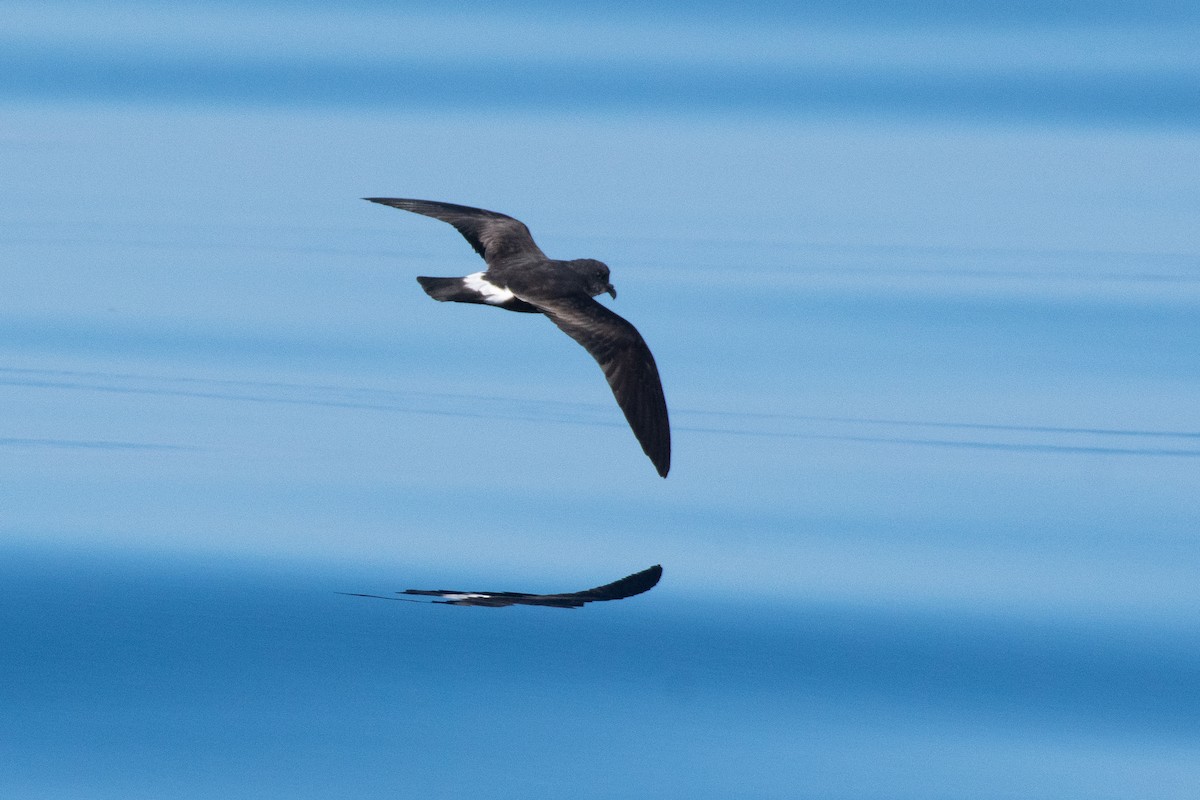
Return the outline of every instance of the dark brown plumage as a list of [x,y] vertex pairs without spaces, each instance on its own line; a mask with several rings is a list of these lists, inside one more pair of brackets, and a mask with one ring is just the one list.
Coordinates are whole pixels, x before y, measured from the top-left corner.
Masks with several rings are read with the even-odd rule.
[[417,277],[427,294],[437,300],[499,306],[512,311],[544,314],[592,355],[602,368],[617,401],[637,439],[661,476],[666,477],[670,466],[670,441],[669,418],[658,370],[650,350],[637,330],[628,322],[592,298],[605,292],[616,298],[605,263],[590,259],[565,261],[550,259],[542,252],[523,223],[504,214],[470,207],[432,201],[392,198],[364,198],[374,202],[439,219],[455,227],[485,261],[488,270],[459,278]]

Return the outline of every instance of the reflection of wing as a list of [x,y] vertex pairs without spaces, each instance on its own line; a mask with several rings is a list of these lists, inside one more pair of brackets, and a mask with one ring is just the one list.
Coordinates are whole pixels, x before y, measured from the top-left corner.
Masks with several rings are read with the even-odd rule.
[[[431,602],[470,606],[501,607],[515,605],[534,605],[567,608],[577,608],[587,603],[623,599],[646,592],[658,583],[662,574],[662,566],[655,566],[608,584],[579,592],[543,595],[512,592],[407,589],[399,594],[439,598]],[[356,596],[421,602],[403,597],[389,597],[365,594],[352,594]]]
[[619,405],[639,442],[660,476],[665,477],[670,469],[670,431],[667,407],[658,371],[653,357],[645,341],[632,324],[591,298],[580,296],[568,296],[546,300],[521,298],[533,303],[562,330],[585,348],[601,366]]
[[456,228],[489,265],[504,257],[519,254],[530,254],[544,259],[544,255],[534,242],[528,228],[521,222],[504,214],[471,207],[433,201],[395,198],[363,198],[369,201],[428,216],[448,223]]
[[336,592],[334,593],[349,596],[389,600],[398,600],[408,602],[420,603],[421,601],[413,599],[391,596],[386,596],[362,593]]

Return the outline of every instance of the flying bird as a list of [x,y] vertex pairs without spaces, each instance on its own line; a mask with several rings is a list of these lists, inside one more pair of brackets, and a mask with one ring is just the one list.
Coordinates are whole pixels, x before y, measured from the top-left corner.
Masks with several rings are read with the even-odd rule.
[[370,201],[442,220],[456,228],[486,262],[487,269],[460,278],[420,277],[416,278],[427,294],[436,300],[497,306],[511,311],[543,314],[588,351],[599,364],[630,427],[660,476],[666,477],[670,466],[670,435],[668,413],[656,363],[645,341],[633,325],[592,298],[605,292],[615,299],[617,294],[609,279],[609,267],[594,259],[551,260],[537,246],[524,223],[501,213],[441,202],[392,198],[363,198]]
[[407,597],[354,593],[342,593],[350,596],[413,602],[427,602],[465,606],[504,607],[515,605],[528,605],[567,608],[578,608],[587,603],[623,599],[647,592],[659,582],[662,574],[662,566],[657,565],[608,584],[579,592],[556,594],[534,594],[511,592],[407,589],[397,595],[412,595],[439,598],[431,601],[415,600]]

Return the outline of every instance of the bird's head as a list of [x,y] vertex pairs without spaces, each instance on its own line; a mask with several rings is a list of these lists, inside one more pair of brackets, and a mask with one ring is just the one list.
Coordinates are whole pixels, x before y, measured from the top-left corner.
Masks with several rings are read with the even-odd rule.
[[592,259],[579,259],[569,262],[572,269],[585,280],[588,292],[593,297],[607,292],[612,298],[616,299],[616,291],[610,282],[610,272],[608,266],[602,262]]

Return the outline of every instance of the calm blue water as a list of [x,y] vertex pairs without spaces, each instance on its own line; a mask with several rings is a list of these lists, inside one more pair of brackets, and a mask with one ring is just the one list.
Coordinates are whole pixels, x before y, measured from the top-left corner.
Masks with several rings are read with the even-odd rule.
[[[808,4],[582,6],[570,15],[532,1],[501,14],[447,2],[410,15],[375,2],[341,6],[212,3],[14,4],[0,40],[0,748],[0,796],[30,798],[469,796],[939,798],[1194,798],[1200,790],[1200,335],[1200,141],[1196,13],[1188,4]],[[523,218],[548,254],[606,260],[620,297],[610,305],[640,328],[660,363],[674,425],[673,471],[661,481],[631,436],[592,361],[543,319],[430,302],[413,277],[470,273],[480,262],[451,227],[358,200],[377,195],[427,197],[490,207]],[[436,586],[552,592],[596,586],[657,562],[666,574],[649,595],[578,610],[454,608],[368,601],[335,594]]]

